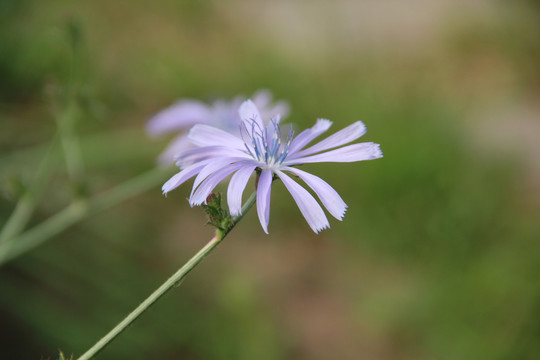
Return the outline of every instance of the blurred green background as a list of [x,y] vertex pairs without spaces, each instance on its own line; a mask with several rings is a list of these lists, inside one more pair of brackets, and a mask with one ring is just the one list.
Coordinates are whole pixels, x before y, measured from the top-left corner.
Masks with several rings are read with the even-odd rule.
[[[306,168],[331,183],[350,206],[343,223],[331,220],[331,229],[314,236],[282,184],[273,184],[270,235],[263,234],[254,210],[186,280],[153,307],[96,358],[107,359],[540,359],[540,15],[535,1],[317,1],[95,1],[91,2],[0,0],[0,224],[5,224],[20,198],[30,186],[49,147],[50,163],[38,188],[39,200],[25,229],[38,225],[70,204],[90,198],[155,168],[155,159],[168,142],[148,139],[143,130],[147,119],[179,98],[226,99],[265,88],[291,103],[291,120],[302,128],[311,126],[318,116],[333,120],[335,130],[362,119],[369,129],[364,141],[380,142],[385,158],[362,163],[312,165]],[[165,170],[148,190],[81,221],[0,268],[0,359],[56,359],[58,349],[79,356],[207,242],[212,233],[200,208],[191,209],[186,201],[190,188],[187,184],[164,198],[159,187],[175,170]],[[50,147],[66,114],[74,120],[61,129],[76,151],[67,168],[60,147]]]

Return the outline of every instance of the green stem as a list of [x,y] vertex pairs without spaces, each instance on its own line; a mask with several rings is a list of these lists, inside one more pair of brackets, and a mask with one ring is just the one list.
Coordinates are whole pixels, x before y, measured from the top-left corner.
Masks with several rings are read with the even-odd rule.
[[126,182],[94,198],[87,200],[77,200],[58,213],[33,228],[14,238],[7,243],[0,244],[0,266],[5,263],[31,250],[40,245],[50,238],[60,233],[66,229],[87,217],[97,213],[133,197],[153,187],[162,182],[165,174],[164,169],[156,169]]
[[[31,185],[20,198],[14,210],[0,231],[0,245],[6,245],[25,228],[47,183],[53,172],[54,166],[53,151],[59,139],[62,143],[67,170],[71,180],[75,185],[76,189],[80,192],[83,171],[82,158],[79,144],[74,129],[75,124],[80,111],[77,102],[76,95],[74,91],[74,77],[72,72],[70,83],[70,99],[68,105],[56,119],[58,131],[51,143],[48,150],[39,166],[34,179]],[[72,60],[72,68],[76,62]],[[0,250],[0,263],[2,258]]]
[[45,187],[52,175],[55,167],[55,156],[52,155],[55,151],[59,137],[57,134],[49,146],[49,147],[38,168],[34,178],[30,186],[20,198],[14,210],[0,231],[0,246],[5,244],[11,240],[23,230],[28,222]]
[[85,360],[90,359],[100,351],[112,341],[145,311],[174,286],[180,282],[193,268],[203,260],[205,256],[213,250],[226,236],[242,218],[245,213],[252,207],[255,202],[256,197],[256,193],[253,193],[243,206],[241,215],[234,217],[230,228],[224,231],[218,229],[215,236],[196,254],[183,266],[167,280],[123,320],[93,346],[76,360]]
[[75,126],[79,116],[81,115],[74,95],[73,94],[71,100],[63,114],[59,117],[57,121],[60,134],[64,157],[69,178],[72,183],[76,188],[80,186],[83,179],[84,169],[81,152],[78,139],[75,133]]
[[16,205],[15,208],[2,228],[0,232],[0,244],[3,244],[7,242],[12,238],[21,232],[28,222],[35,207],[35,197],[30,192],[26,192],[21,196]]

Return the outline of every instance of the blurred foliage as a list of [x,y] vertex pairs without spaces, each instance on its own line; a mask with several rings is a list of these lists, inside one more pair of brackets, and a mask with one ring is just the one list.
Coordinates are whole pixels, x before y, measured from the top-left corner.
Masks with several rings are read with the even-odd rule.
[[[496,1],[498,11],[485,23],[470,14],[447,24],[435,43],[418,50],[329,48],[324,56],[292,55],[249,27],[253,22],[230,16],[243,2],[231,2],[232,11],[216,1],[131,1],[129,5],[111,2],[26,1],[0,1],[0,191],[0,224],[5,222],[57,130],[53,121],[75,87],[79,116],[74,130],[79,140],[87,190],[91,195],[155,167],[154,159],[165,144],[148,139],[143,132],[146,118],[181,97],[208,99],[254,93],[258,88],[270,88],[276,97],[291,101],[291,119],[301,127],[311,126],[317,117],[330,118],[337,130],[360,118],[368,127],[367,141],[382,143],[384,159],[359,164],[326,164],[311,168],[339,191],[350,207],[343,223],[331,220],[332,230],[314,236],[280,183],[273,184],[270,236],[263,235],[253,212],[189,278],[138,320],[97,358],[104,359],[355,359],[537,359],[540,355],[540,261],[539,188],[531,185],[529,164],[515,154],[492,153],[477,144],[469,122],[499,103],[538,98],[540,46],[536,2],[521,1],[519,6]],[[205,243],[211,233],[201,209],[188,208],[188,185],[163,198],[158,188],[74,226],[36,250],[0,268],[1,358],[20,359],[54,358],[61,348],[66,357],[83,353]],[[29,226],[36,225],[61,209],[70,201],[70,180],[59,155],[58,166]]]

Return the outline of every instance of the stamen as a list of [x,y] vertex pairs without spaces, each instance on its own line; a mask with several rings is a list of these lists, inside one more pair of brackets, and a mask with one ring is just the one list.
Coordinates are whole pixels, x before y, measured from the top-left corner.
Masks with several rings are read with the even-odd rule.
[[[275,118],[271,120],[271,124],[273,133],[270,139],[269,136],[269,128],[262,128],[254,119],[250,119],[250,124],[243,123],[241,125],[240,133],[246,149],[249,154],[256,160],[269,166],[280,165],[285,159],[288,153],[292,140],[294,136],[294,132],[290,124],[288,135],[285,144],[282,143],[281,130],[278,122]],[[245,133],[249,139],[249,140],[244,137]],[[252,129],[248,129],[249,124]],[[251,142],[251,146],[247,145]]]

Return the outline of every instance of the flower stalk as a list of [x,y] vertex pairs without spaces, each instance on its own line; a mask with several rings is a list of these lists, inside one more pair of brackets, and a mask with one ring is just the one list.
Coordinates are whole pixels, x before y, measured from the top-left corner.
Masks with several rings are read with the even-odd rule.
[[94,197],[87,199],[80,199],[76,200],[59,212],[43,222],[17,236],[11,238],[5,243],[0,243],[0,266],[16,258],[37,247],[51,238],[77,223],[90,216],[105,210],[144,192],[160,183],[166,171],[162,169],[155,169],[119,185],[114,188]]
[[246,212],[252,207],[256,199],[256,193],[253,193],[242,207],[242,212],[237,216],[231,217],[227,215],[228,220],[227,222],[228,226],[222,227],[216,227],[216,235],[197,253],[184,265],[166,281],[125,318],[86,352],[76,360],[87,360],[92,358],[112,341],[152,305],[172,288],[177,284],[217,246],[243,217]]
[[14,210],[9,217],[0,230],[0,245],[6,244],[14,237],[18,235],[23,231],[31,217],[39,200],[52,176],[56,166],[54,154],[60,136],[56,135],[46,151],[45,155],[40,164],[34,178],[17,202]]

